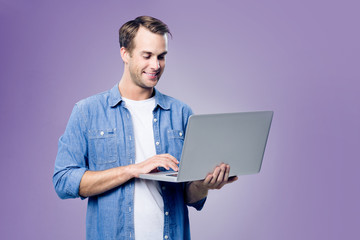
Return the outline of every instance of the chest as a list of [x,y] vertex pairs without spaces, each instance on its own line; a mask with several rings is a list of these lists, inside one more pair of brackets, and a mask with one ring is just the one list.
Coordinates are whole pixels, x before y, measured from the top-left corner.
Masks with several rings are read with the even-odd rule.
[[158,108],[144,116],[139,118],[133,115],[131,111],[123,106],[118,108],[111,109],[103,116],[99,116],[89,119],[89,128],[87,132],[87,152],[88,166],[90,170],[103,170],[119,166],[134,164],[136,159],[136,148],[135,139],[140,139],[147,142],[151,141],[154,145],[156,154],[169,153],[180,161],[185,132],[183,118],[170,110],[165,111]]

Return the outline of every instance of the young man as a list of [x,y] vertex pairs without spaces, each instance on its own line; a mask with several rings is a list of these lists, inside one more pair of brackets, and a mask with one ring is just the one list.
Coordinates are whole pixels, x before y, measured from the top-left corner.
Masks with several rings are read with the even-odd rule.
[[75,105],[64,134],[59,140],[58,152],[53,179],[55,189],[60,198],[88,198],[87,219],[86,223],[87,239],[190,239],[188,212],[187,206],[193,206],[199,211],[203,206],[209,189],[219,189],[224,185],[235,180],[229,180],[229,165],[221,164],[202,181],[197,181],[184,184],[160,182],[138,179],[139,174],[146,173],[160,169],[177,170],[183,144],[183,140],[188,120],[193,111],[182,102],[158,92],[155,88],[165,68],[165,57],[167,53],[167,37],[170,33],[167,25],[157,19],[144,15],[124,24],[119,31],[120,51],[124,66],[123,75],[119,83],[110,90],[80,101]]

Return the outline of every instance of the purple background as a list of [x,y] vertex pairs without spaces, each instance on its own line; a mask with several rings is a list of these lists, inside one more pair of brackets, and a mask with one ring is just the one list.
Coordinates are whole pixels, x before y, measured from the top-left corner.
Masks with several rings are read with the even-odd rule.
[[117,30],[123,23],[140,15],[151,15],[159,18],[168,24],[174,36],[170,41],[166,69],[157,89],[189,104],[196,113],[206,113],[259,110],[274,110],[275,114],[261,173],[256,175],[243,176],[235,183],[219,191],[212,191],[202,212],[189,211],[193,239],[360,239],[360,191],[358,174],[360,133],[359,121],[360,29],[359,1],[213,1],[113,1],[91,1],[0,0],[0,88],[0,148],[1,152],[0,183],[1,194],[0,215],[0,239],[85,239],[86,202],[78,199],[62,201],[58,198],[52,186],[52,175],[58,139],[64,130],[73,106],[78,100],[110,88],[120,80],[123,68],[119,53]]

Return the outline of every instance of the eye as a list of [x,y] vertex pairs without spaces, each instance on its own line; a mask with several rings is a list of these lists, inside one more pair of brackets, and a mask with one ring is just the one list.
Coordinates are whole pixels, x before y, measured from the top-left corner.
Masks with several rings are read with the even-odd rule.
[[164,60],[165,59],[165,55],[160,55],[159,57],[158,55],[158,60]]
[[150,55],[144,55],[143,58],[146,59],[150,59]]

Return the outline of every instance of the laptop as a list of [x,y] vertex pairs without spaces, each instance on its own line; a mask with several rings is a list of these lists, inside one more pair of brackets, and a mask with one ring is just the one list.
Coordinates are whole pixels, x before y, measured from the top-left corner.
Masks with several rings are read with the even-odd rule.
[[260,172],[273,115],[273,111],[259,111],[257,112],[243,112],[233,113],[211,114],[192,115],[189,119],[186,131],[178,172],[172,171],[165,171],[145,174],[141,174],[138,178],[153,180],[171,182],[185,182],[205,179],[208,173],[213,172],[214,168],[221,163],[225,163],[230,165],[230,177],[242,175],[253,174]]

